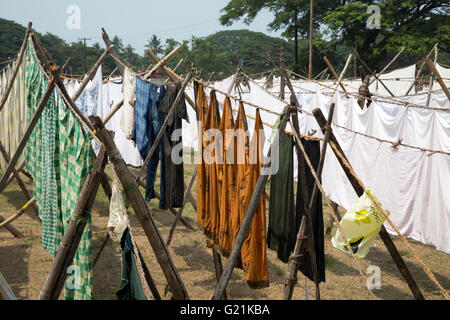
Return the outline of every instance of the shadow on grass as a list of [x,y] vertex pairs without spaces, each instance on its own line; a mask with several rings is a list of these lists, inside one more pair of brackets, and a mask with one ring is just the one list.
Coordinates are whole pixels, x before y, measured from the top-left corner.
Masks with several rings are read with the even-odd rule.
[[358,276],[359,274],[358,270],[354,268],[349,266],[335,258],[335,257],[329,254],[325,254],[325,267],[327,271],[334,273],[334,274],[343,276],[346,275],[354,276]]
[[[376,247],[371,249],[366,257],[366,259],[375,265],[379,266],[383,272],[387,272],[395,276],[401,280],[404,281],[403,277],[398,270],[396,265],[392,259],[389,253],[382,251]],[[440,295],[440,292],[438,288],[429,278],[424,271],[420,265],[416,262],[405,261],[406,265],[413,277],[416,281],[420,289],[428,293]],[[433,271],[434,275],[440,284],[445,288],[450,288],[450,280],[448,276]],[[408,297],[412,297],[410,294]]]
[[26,261],[27,255],[26,251],[27,247],[26,245],[22,245],[18,246],[0,246],[0,271],[3,275],[13,291],[16,296],[19,297],[18,292],[28,287],[29,280],[28,273],[28,265]]

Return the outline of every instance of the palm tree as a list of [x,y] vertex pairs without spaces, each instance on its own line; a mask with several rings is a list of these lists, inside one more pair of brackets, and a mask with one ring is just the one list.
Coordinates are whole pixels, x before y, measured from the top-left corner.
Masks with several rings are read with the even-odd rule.
[[154,54],[157,56],[163,53],[164,51],[162,47],[161,40],[162,39],[158,38],[154,33],[151,38],[152,39],[149,39],[147,44],[144,46],[148,49]]

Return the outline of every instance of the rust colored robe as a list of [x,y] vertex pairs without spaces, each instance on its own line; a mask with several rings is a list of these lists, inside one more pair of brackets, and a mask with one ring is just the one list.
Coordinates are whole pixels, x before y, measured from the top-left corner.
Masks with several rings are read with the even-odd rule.
[[[246,279],[249,286],[254,289],[267,287],[269,286],[266,250],[266,227],[265,204],[265,193],[263,192],[261,199],[257,208],[241,251],[242,264]],[[249,171],[247,191],[245,198],[246,209],[247,208],[258,180],[263,163],[263,148],[265,140],[262,121],[260,117],[260,112],[257,108],[254,132],[252,137],[249,160]]]

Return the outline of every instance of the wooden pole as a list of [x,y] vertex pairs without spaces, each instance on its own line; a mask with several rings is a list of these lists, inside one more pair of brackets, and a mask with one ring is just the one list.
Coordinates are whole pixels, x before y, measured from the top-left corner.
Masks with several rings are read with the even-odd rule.
[[[379,234],[401,274],[404,278],[416,300],[425,300],[418,286],[397,249],[391,238],[384,227],[382,226]],[[333,133],[331,128],[326,126],[327,122],[324,117],[320,109],[316,108],[312,112],[324,134],[329,131],[329,136],[330,146],[336,155],[341,154],[345,157],[345,154],[340,146]],[[364,189],[353,174],[344,164],[342,159],[337,155],[337,158],[346,175],[353,187],[358,197],[359,197],[364,193]]]
[[[14,237],[19,238],[19,239],[24,237],[24,235],[16,228],[11,224],[7,224],[5,227]],[[5,221],[6,220],[1,214],[0,217],[0,223]]]
[[0,271],[0,300],[18,300],[13,291]]
[[[258,178],[257,182],[248,206],[237,235],[231,252],[219,282],[215,290],[213,297],[214,300],[219,300],[223,295],[236,263],[237,259],[240,254],[241,249],[250,227],[252,220],[268,179],[269,175],[265,174],[261,174]],[[279,132],[284,132],[288,120],[289,120],[292,109],[290,106],[286,106],[283,111],[282,118],[278,129],[273,129]],[[268,162],[263,168],[268,170],[270,166]],[[268,155],[270,155],[272,148],[271,145]]]
[[17,75],[24,56],[27,43],[31,30],[32,23],[30,22],[29,21],[27,28],[24,40],[20,49],[17,60],[8,83],[4,92],[0,100],[0,111],[2,110],[9,96],[10,92],[12,89],[15,79]]
[[344,86],[340,80],[339,82],[340,76],[338,76],[334,68],[331,64],[326,56],[323,57],[325,58],[323,58],[327,65],[329,69],[335,78],[338,82],[338,85],[340,85],[344,92],[347,96],[348,98],[348,94]]
[[31,198],[28,202],[17,211],[17,213],[16,213],[4,221],[0,223],[0,228],[1,228],[11,223],[22,215],[26,210],[29,206],[35,202],[35,198]]
[[[31,200],[32,199],[32,195],[31,194],[27,189],[24,182],[20,176],[17,169],[13,167],[12,171],[13,175],[17,182],[24,195],[27,200]],[[31,214],[26,213],[32,218],[36,220],[40,221],[38,214],[38,208],[35,202],[34,201],[30,204],[33,213]],[[3,156],[6,163],[7,164],[9,164],[10,160],[11,160],[1,141],[0,142],[0,152]]]
[[[395,96],[390,90],[378,76],[373,70],[363,61],[355,50],[353,50],[354,53],[357,58],[360,62],[371,74],[373,76],[377,79],[388,92],[392,97],[396,97]],[[371,82],[369,82],[367,86],[367,88],[370,86]]]
[[167,280],[174,299],[188,299],[188,294],[173,262],[169,252],[162,238],[146,204],[139,190],[136,180],[129,170],[119,152],[110,134],[105,128],[100,118],[94,116],[93,120],[95,129],[99,138],[105,146],[110,160],[118,177],[122,184],[137,217],[144,230],[149,242],[152,247],[158,262]]
[[[402,47],[402,48],[390,62],[384,67],[380,73],[378,73],[377,77],[383,74],[394,61],[398,58],[400,54],[404,51],[405,47]],[[369,84],[369,85],[372,84],[375,80],[374,78]]]
[[[111,54],[117,57],[118,55],[117,49],[113,46],[109,38],[109,37],[104,28],[102,28],[102,38],[104,41],[107,48],[112,48],[111,50]],[[123,75],[124,71],[124,66],[117,63],[116,62],[116,66],[120,73]]]
[[[183,78],[175,73],[168,67],[162,64],[161,69],[167,75],[170,80],[174,82],[183,80]],[[195,104],[193,100],[185,93],[184,92],[184,96],[186,100],[191,106],[195,111]],[[159,59],[149,50],[145,51],[155,63],[159,63]]]
[[406,93],[405,94],[406,97],[415,85],[426,63],[425,64],[425,59],[429,58],[429,57],[434,50],[436,50],[438,43],[436,43],[427,55],[423,61],[419,69],[419,70],[416,75],[414,81],[408,89]]
[[431,72],[436,76],[437,80],[448,99],[450,102],[450,93],[443,80],[435,66],[431,60],[427,58],[428,59],[425,59],[427,65]]
[[312,62],[313,42],[313,14],[314,0],[310,0],[310,9],[309,34],[309,66],[308,77],[311,81],[312,77]]
[[42,112],[46,105],[52,93],[55,86],[53,78],[48,81],[46,90],[40,101],[32,118],[18,146],[16,151],[3,174],[0,183],[0,193],[5,189],[6,183],[22,153],[28,140],[38,121]]
[[166,245],[169,246],[174,232],[179,219],[180,219],[188,198],[188,195],[192,187],[196,177],[197,173],[197,166],[196,166],[190,181],[188,187],[185,191],[184,198],[182,206],[178,211],[176,215],[175,219],[171,227],[167,240]]
[[57,300],[63,287],[67,274],[66,270],[72,262],[77,250],[85,227],[95,200],[96,195],[100,184],[100,176],[104,169],[107,162],[105,147],[102,146],[93,168],[87,175],[78,197],[77,202],[70,219],[59,248],[51,266],[48,276],[39,296],[39,300]]

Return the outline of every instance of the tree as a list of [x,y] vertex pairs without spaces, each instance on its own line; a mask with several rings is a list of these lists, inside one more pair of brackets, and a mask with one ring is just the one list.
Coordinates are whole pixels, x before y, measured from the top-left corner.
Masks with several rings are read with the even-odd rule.
[[161,41],[154,33],[151,38],[151,39],[148,40],[148,43],[144,46],[154,53],[157,57],[164,52],[163,48],[162,47]]
[[[378,68],[401,47],[405,46],[405,53],[419,57],[419,53],[427,51],[437,42],[447,51],[449,44],[449,23],[450,5],[447,0],[363,0],[359,1],[349,0],[315,0],[314,5],[314,15],[313,19],[314,27],[314,45],[321,50],[326,50],[332,53],[340,45],[344,45],[349,49],[355,47],[362,59],[374,68]],[[230,25],[234,22],[243,19],[244,23],[250,24],[262,9],[267,9],[274,14],[274,20],[267,25],[270,30],[284,30],[283,36],[292,37],[293,33],[307,34],[309,30],[309,20],[310,0],[231,0],[222,10],[220,21],[223,25]],[[366,22],[371,15],[366,9],[372,4],[378,5],[381,11],[381,29],[366,29]]]

